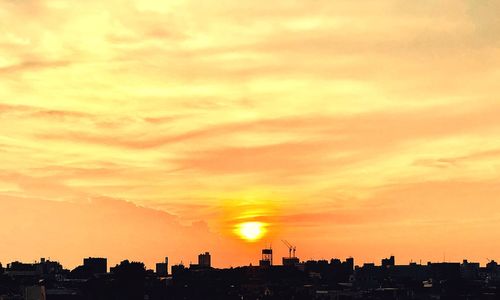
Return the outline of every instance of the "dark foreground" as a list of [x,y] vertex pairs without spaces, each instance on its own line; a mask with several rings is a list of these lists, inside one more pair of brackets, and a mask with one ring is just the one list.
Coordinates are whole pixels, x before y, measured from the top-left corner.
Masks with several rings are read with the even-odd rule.
[[451,299],[455,300],[490,299],[500,299],[500,274],[498,265],[491,261],[485,268],[476,263],[437,263],[401,265],[394,265],[394,258],[384,259],[381,265],[367,264],[355,268],[353,259],[324,261],[311,261],[284,266],[241,267],[228,269],[215,269],[210,267],[195,265],[186,268],[180,265],[172,266],[172,275],[162,274],[146,269],[142,263],[125,261],[108,271],[104,264],[104,272],[98,262],[85,264],[71,271],[63,269],[59,263],[44,260],[36,264],[10,263],[6,269],[0,268],[0,300],[24,299],[28,300],[85,299],[114,299],[118,300],[137,299],[161,300],[174,299],[254,300],[277,299],[330,299],[340,300],[355,299]]

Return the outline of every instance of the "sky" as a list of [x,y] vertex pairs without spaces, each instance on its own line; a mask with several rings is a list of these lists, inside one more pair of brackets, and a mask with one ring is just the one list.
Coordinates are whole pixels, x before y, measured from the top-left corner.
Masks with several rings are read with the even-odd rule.
[[[235,1],[71,0],[0,0],[0,219],[1,263],[17,260],[33,261],[46,256],[71,268],[80,265],[83,257],[104,255],[112,266],[124,259],[144,261],[149,267],[169,256],[171,264],[196,262],[198,253],[211,251],[215,267],[257,264],[262,247],[273,246],[277,263],[288,253],[282,239],[295,245],[301,260],[355,257],[356,265],[394,255],[399,263],[470,259],[482,263],[498,258],[500,223],[500,32],[500,1],[440,0]],[[240,235],[244,223],[258,224],[253,240]]]

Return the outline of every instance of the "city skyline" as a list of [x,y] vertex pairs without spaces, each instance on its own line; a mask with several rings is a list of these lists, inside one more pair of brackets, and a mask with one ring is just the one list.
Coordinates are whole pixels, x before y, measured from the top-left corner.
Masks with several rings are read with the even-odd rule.
[[393,300],[470,299],[497,299],[499,295],[498,288],[500,284],[500,268],[497,262],[491,260],[484,268],[479,263],[466,260],[459,262],[436,262],[400,264],[394,256],[381,259],[379,264],[367,263],[360,266],[356,265],[354,258],[322,260],[309,260],[302,263],[295,255],[295,247],[286,241],[282,241],[290,249],[289,256],[283,259],[283,265],[273,265],[272,249],[262,249],[262,259],[258,266],[239,266],[221,269],[211,265],[211,256],[209,252],[203,252],[198,255],[198,262],[186,265],[174,265],[168,273],[168,257],[156,265],[156,269],[148,269],[142,262],[125,260],[108,269],[107,258],[88,257],[83,259],[83,264],[71,270],[66,269],[60,263],[42,258],[36,263],[11,262],[4,269],[0,264],[0,298],[8,300],[79,300],[88,299],[95,300],[126,299],[137,300],[141,299],[164,300],[182,299],[273,300],[289,299],[308,300],[336,300],[340,299]]
[[52,256],[68,266],[78,266],[82,257],[107,257],[113,266],[124,259],[141,260],[150,268],[168,254],[171,263],[194,261],[201,250],[213,253],[213,264],[220,267],[258,263],[260,250],[271,245],[280,258],[288,253],[281,240],[290,241],[301,259],[355,256],[361,264],[394,254],[402,261],[460,261],[465,258],[485,264],[488,259],[500,260],[500,183],[500,88],[499,1],[452,0],[407,2],[402,0],[354,1],[271,1],[116,0],[75,2],[62,0],[18,1],[0,0],[0,74],[0,261],[25,261]]
[[[165,256],[157,260],[149,261],[144,264],[147,269],[155,270],[159,264],[166,264],[167,271],[173,266],[196,267],[196,256],[199,264],[210,267],[223,269],[227,268],[251,266],[285,266],[289,263],[294,264],[301,264],[312,261],[329,261],[341,258],[337,256],[301,258],[296,252],[297,248],[284,240],[280,241],[285,244],[286,251],[279,251],[270,244],[264,248],[261,248],[259,253],[254,253],[251,257],[247,257],[248,261],[239,265],[228,265],[223,263],[219,265],[212,264],[213,255],[208,251],[193,250],[193,253],[200,253],[192,257],[181,256],[178,261],[170,261],[169,256]],[[459,259],[446,257],[446,252],[440,259],[434,261],[418,259],[419,260],[411,259],[405,262],[398,260],[398,265],[409,265],[413,264],[424,265],[432,263],[448,263],[473,262],[467,257],[463,257]],[[378,265],[382,266],[389,261],[395,266],[395,256],[392,251],[388,259],[383,256],[373,258],[370,260],[355,260],[354,256],[348,255],[342,258],[354,260],[353,266],[360,267],[368,265]],[[48,256],[34,259],[29,259],[24,261],[21,259],[13,259],[8,263],[0,261],[0,266],[6,267],[11,263],[19,263],[36,264],[48,262],[63,262],[56,258]],[[143,259],[136,257],[132,259],[127,257],[123,257],[117,260],[111,260],[110,265],[117,264],[126,261],[144,263]],[[105,265],[110,260],[105,256],[96,257],[90,256],[85,256],[76,259],[81,263],[82,259],[85,265],[87,260],[106,260]],[[486,266],[491,263],[496,264],[495,259],[485,258],[476,262],[480,266]],[[69,266],[69,271],[82,265],[77,263]],[[208,255],[208,263],[205,262],[201,263],[205,255]],[[263,264],[263,260],[268,260],[269,264]],[[496,257],[489,254],[488,257]],[[214,260],[220,264],[220,260]],[[290,259],[288,263],[284,261]]]
[[109,264],[107,257],[88,257],[80,258],[80,263],[73,267],[67,268],[56,259],[47,258],[43,257],[38,260],[28,261],[22,261],[16,260],[3,264],[0,261],[0,269],[7,270],[11,267],[15,268],[21,265],[32,265],[30,266],[43,265],[58,266],[59,271],[66,270],[73,272],[81,272],[81,268],[86,268],[87,274],[100,274],[112,272],[113,268],[125,262],[143,264],[145,271],[152,271],[158,274],[162,273],[164,277],[172,275],[172,269],[181,267],[187,269],[195,270],[202,269],[227,269],[249,267],[265,269],[271,267],[287,267],[302,270],[304,265],[314,262],[328,263],[337,262],[347,262],[352,270],[356,268],[398,266],[424,266],[434,264],[451,264],[474,265],[480,268],[498,268],[498,263],[494,260],[489,260],[484,263],[471,261],[465,258],[459,261],[447,261],[444,257],[443,261],[410,261],[406,263],[396,259],[394,255],[386,257],[381,257],[376,261],[357,263],[355,257],[350,256],[344,258],[334,257],[318,259],[311,258],[303,260],[296,256],[273,257],[273,251],[269,252],[270,249],[262,249],[261,260],[256,264],[251,263],[244,265],[227,266],[223,267],[217,266],[211,263],[213,257],[211,253],[206,251],[197,255],[197,259],[189,262],[170,263],[168,256],[164,257],[163,261],[159,260],[153,266],[149,266],[140,260],[136,260],[124,259],[114,264]]

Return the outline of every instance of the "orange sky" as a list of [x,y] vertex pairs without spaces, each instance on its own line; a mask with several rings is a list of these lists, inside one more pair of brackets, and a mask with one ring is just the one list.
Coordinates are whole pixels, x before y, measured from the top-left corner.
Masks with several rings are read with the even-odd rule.
[[[111,265],[125,258],[145,261],[148,266],[168,255],[172,263],[195,261],[197,253],[211,251],[216,267],[257,263],[260,248],[272,242],[278,260],[288,252],[279,240],[286,239],[297,245],[297,254],[301,259],[355,256],[357,264],[394,254],[399,262],[468,258],[485,264],[486,258],[497,259],[500,245],[500,51],[499,2],[463,0],[255,1],[52,0],[0,0],[0,219],[1,263],[50,257],[74,268],[84,256],[108,256]],[[251,244],[236,236],[233,228],[243,221],[267,223],[265,237]]]

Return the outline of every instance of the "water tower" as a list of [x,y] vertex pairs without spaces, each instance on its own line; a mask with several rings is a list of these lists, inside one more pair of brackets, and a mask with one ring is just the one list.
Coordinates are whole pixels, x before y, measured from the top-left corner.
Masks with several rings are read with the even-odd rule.
[[268,267],[272,266],[273,256],[273,252],[271,248],[266,248],[268,249],[262,249],[262,258],[259,262],[259,265],[262,267]]

